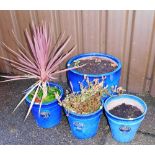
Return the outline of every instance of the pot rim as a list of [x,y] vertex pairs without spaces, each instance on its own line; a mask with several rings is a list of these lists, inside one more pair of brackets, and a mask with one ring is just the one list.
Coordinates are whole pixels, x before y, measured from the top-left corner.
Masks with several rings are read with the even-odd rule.
[[116,57],[112,56],[113,55],[103,53],[95,52],[91,52],[89,53],[79,54],[75,56],[74,56],[70,59],[69,60],[67,63],[67,68],[71,68],[70,64],[72,64],[74,60],[77,60],[81,58],[89,57],[93,56],[96,57],[94,56],[99,57],[103,57],[101,58],[105,57],[110,59],[115,62],[118,66],[117,67],[114,71],[102,74],[84,74],[79,72],[75,69],[71,70],[68,70],[74,73],[78,74],[82,76],[85,75],[91,77],[101,77],[110,75],[116,72],[121,69],[122,65],[121,61]]
[[[132,121],[140,119],[146,115],[147,110],[147,106],[145,102],[140,98],[134,95],[128,94],[121,94],[123,95],[118,96],[120,95],[113,95],[113,96],[108,98],[103,105],[106,113],[112,117],[118,119],[119,120],[128,121]],[[129,117],[129,119],[116,116],[110,113],[108,109],[107,108],[108,102],[113,99],[118,98],[120,98],[123,97],[127,98],[132,97],[132,99],[134,99],[139,102],[142,102],[143,103],[144,111],[145,112],[141,113],[143,114],[135,118],[130,119]]]

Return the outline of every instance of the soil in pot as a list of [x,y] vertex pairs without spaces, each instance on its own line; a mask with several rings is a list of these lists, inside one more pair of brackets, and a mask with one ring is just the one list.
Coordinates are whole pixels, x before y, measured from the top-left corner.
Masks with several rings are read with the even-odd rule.
[[140,109],[135,106],[131,105],[128,105],[124,103],[122,103],[122,104],[117,106],[110,110],[109,111],[110,113],[118,117],[124,118],[128,118],[126,119],[131,118],[135,118],[140,116],[141,114],[142,116],[142,113]]
[[111,61],[108,59],[97,57],[93,57],[95,56],[87,58],[82,58],[78,60],[73,62],[73,64],[71,64],[72,67],[77,65],[81,66],[79,65],[84,65],[83,67],[75,69],[77,70],[77,71],[82,73],[85,74],[102,74],[114,71],[117,67],[117,64],[112,61]]
[[[60,96],[60,90],[58,88],[54,87],[47,87],[47,94],[46,98],[44,98],[42,103],[45,104],[49,102],[51,102],[56,99],[55,97],[55,93],[58,93]],[[43,92],[41,88],[40,88],[38,92],[38,94],[35,100],[36,101],[34,102],[39,104],[41,101],[42,95],[43,97]],[[35,93],[35,91],[32,91],[28,97],[31,101]]]

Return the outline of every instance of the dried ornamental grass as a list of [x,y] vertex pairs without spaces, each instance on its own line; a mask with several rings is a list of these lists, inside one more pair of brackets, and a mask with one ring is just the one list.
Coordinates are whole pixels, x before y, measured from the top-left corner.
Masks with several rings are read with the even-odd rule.
[[87,79],[88,87],[83,87],[82,83],[80,83],[81,93],[79,94],[75,93],[67,94],[65,99],[62,101],[61,102],[58,94],[56,94],[56,98],[58,99],[60,105],[64,107],[67,111],[71,111],[80,114],[87,114],[92,113],[96,111],[101,108],[102,108],[101,101],[100,101],[103,94],[108,94],[107,88],[105,87],[103,87],[103,81],[99,82],[96,78],[93,82],[90,82],[88,78]]
[[55,94],[56,97],[59,102],[59,104],[65,108],[68,111],[74,112],[80,114],[89,114],[94,112],[101,108],[102,108],[101,99],[102,97],[107,96],[107,95],[112,96],[112,94],[111,92],[117,93],[118,95],[122,94],[125,90],[121,87],[114,87],[114,86],[109,89],[108,90],[108,86],[105,86],[104,88],[104,83],[105,77],[103,77],[101,82],[100,83],[98,79],[94,79],[93,82],[90,82],[88,77],[85,76],[84,81],[85,79],[88,85],[87,87],[84,87],[82,83],[84,82],[78,83],[80,84],[81,92],[80,94],[74,93],[69,94],[67,90],[66,97],[63,101],[61,101],[58,93]]

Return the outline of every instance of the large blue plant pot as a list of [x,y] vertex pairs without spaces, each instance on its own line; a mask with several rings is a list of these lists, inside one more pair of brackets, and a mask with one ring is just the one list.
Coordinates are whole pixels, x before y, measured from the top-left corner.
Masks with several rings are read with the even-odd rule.
[[79,139],[88,139],[96,135],[98,130],[98,128],[100,121],[101,116],[103,112],[103,108],[100,109],[93,113],[89,114],[79,114],[69,111],[65,110],[66,115],[68,119],[71,131],[74,136]]
[[[51,128],[57,125],[61,122],[62,114],[62,107],[59,105],[57,100],[54,100],[54,101],[46,103],[43,103],[42,105],[40,115],[39,112],[39,106],[38,104],[34,104],[31,111],[38,126],[42,128]],[[51,87],[55,87],[59,89],[60,91],[60,99],[62,99],[64,94],[63,88],[59,85],[55,83],[49,82],[49,86]],[[27,105],[29,106],[31,102],[27,96],[26,100],[25,100]]]
[[80,91],[80,87],[79,82],[83,82],[83,86],[86,87],[87,87],[87,84],[85,80],[84,81],[84,76],[90,77],[89,78],[89,80],[92,81],[95,79],[99,79],[101,81],[103,77],[106,77],[104,82],[104,86],[108,86],[109,89],[112,86],[118,86],[119,84],[121,74],[121,70],[122,66],[121,61],[117,58],[111,55],[102,53],[98,53],[92,52],[94,53],[88,53],[77,55],[71,58],[67,63],[67,68],[71,68],[71,64],[76,60],[78,60],[82,58],[91,57],[93,56],[98,57],[109,59],[115,62],[118,66],[113,72],[109,72],[109,73],[94,75],[96,74],[84,74],[79,72],[75,69],[76,70],[70,70],[67,72],[68,80],[70,86],[73,92],[79,93]]
[[[126,94],[118,96],[118,95],[108,98],[105,102],[104,105],[105,112],[111,129],[112,135],[112,136],[116,141],[126,143],[124,142],[129,142],[133,140],[139,127],[141,123],[144,118],[147,111],[147,106],[143,100],[136,96],[132,95],[131,95]],[[110,113],[109,110],[118,105],[120,104],[118,103],[124,103],[128,104],[133,105],[139,108],[143,113],[142,115],[136,118],[128,119],[118,117]]]

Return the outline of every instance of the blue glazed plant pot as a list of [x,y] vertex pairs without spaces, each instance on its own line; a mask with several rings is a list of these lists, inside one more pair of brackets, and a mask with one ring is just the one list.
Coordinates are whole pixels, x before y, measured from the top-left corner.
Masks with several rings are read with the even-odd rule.
[[[38,126],[42,128],[51,128],[57,125],[61,122],[62,114],[62,107],[59,105],[57,100],[55,99],[54,101],[46,103],[43,103],[41,108],[40,115],[39,114],[39,106],[38,104],[34,104],[31,111]],[[55,87],[59,89],[60,91],[60,99],[62,99],[64,94],[63,88],[59,85],[55,83],[49,82],[49,86],[51,87]],[[27,105],[29,106],[31,102],[27,96],[26,100],[25,100]]]
[[[111,129],[112,135],[112,136],[116,141],[125,143],[126,142],[131,142],[134,138],[138,129],[139,128],[141,123],[144,118],[147,111],[147,106],[143,100],[138,97],[133,95],[124,94],[119,96],[114,96],[109,98],[105,101],[104,106],[105,112]],[[115,116],[108,111],[115,107],[121,104],[122,103],[124,103],[138,107],[142,112],[142,116],[141,114],[139,117],[128,119],[123,118]]]
[[71,68],[71,65],[74,61],[79,60],[82,58],[87,58],[94,56],[94,57],[98,57],[110,60],[113,62],[115,62],[117,64],[117,68],[113,71],[108,73],[102,74],[84,74],[80,72],[78,72],[75,68],[74,70],[70,70],[67,72],[68,80],[70,86],[73,92],[79,93],[80,91],[80,87],[79,82],[82,82],[84,87],[87,87],[87,84],[85,80],[84,79],[85,76],[89,78],[90,81],[93,81],[94,79],[98,79],[100,82],[104,76],[105,77],[104,86],[108,86],[110,88],[112,86],[118,86],[119,84],[121,74],[121,70],[122,66],[121,61],[117,58],[111,55],[102,53],[98,53],[92,52],[94,53],[88,53],[77,55],[71,58],[67,63],[67,68]]
[[74,136],[79,139],[88,139],[96,135],[98,130],[98,128],[100,121],[101,116],[103,112],[103,108],[100,108],[100,109],[93,113],[87,114],[79,114],[65,110],[66,115],[68,118],[69,123],[71,131]]

